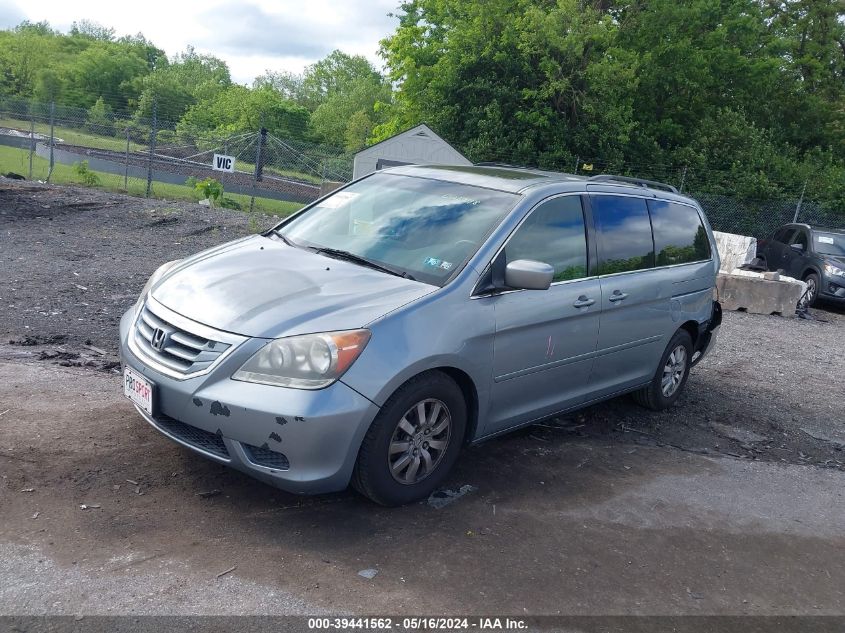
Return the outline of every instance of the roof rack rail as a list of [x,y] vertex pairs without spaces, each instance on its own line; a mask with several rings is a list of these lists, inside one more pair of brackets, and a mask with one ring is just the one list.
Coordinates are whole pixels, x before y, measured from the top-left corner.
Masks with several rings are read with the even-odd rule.
[[483,161],[481,162],[474,163],[474,166],[482,166],[497,167],[519,169],[534,169],[534,168],[522,165],[515,165],[504,163],[497,162],[493,161]]
[[676,194],[679,193],[677,188],[668,184],[650,180],[639,178],[606,174],[592,176],[587,180],[598,182],[614,182],[629,183],[639,185],[643,187],[662,188]]

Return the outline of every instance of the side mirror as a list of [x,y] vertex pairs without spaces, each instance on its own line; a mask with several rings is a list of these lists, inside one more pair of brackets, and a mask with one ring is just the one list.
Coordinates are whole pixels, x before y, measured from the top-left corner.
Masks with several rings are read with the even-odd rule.
[[505,283],[508,287],[516,289],[539,290],[547,290],[550,286],[554,276],[554,268],[548,264],[542,262],[531,260],[517,260],[507,264],[505,271]]
[[790,245],[791,246],[789,247],[798,252],[804,252],[804,247],[802,244],[798,243],[794,243]]

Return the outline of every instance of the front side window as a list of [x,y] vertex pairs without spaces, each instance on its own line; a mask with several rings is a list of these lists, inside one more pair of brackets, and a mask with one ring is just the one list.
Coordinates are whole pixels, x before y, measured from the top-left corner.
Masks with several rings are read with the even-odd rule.
[[280,227],[277,232],[293,244],[317,250],[324,249],[342,250],[416,280],[442,286],[477,250],[489,234],[520,198],[515,194],[450,182],[383,173],[375,174],[332,195]]
[[711,255],[709,240],[704,226],[697,210],[690,206],[662,200],[650,200],[648,204],[651,216],[657,267],[709,260]]
[[808,242],[807,235],[805,231],[799,229],[791,239],[790,244],[799,244],[805,252],[808,248]]
[[530,214],[511,237],[504,250],[507,263],[522,259],[540,261],[555,267],[554,282],[578,279],[587,277],[587,253],[585,225],[580,195],[558,197],[543,203]]
[[645,199],[634,197],[607,195],[592,195],[591,201],[600,249],[599,274],[604,275],[646,269],[654,267],[654,246],[648,208]]

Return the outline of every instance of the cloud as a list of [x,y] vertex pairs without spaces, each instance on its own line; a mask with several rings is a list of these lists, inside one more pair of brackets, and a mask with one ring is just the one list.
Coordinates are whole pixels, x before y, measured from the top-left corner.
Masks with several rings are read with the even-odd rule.
[[313,60],[323,57],[336,48],[374,58],[379,40],[393,31],[397,21],[387,15],[395,6],[395,2],[385,0],[369,3],[365,11],[354,3],[328,2],[324,0],[313,0],[307,4],[275,3],[270,10],[258,4],[219,5],[202,13],[197,21],[206,29],[206,35],[196,42],[201,47],[234,55],[250,57],[281,57]]

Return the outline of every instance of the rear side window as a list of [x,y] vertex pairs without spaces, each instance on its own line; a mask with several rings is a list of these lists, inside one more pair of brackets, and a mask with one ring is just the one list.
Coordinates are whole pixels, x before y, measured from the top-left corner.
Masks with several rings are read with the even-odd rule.
[[545,202],[533,210],[513,235],[505,247],[505,255],[508,263],[520,259],[541,261],[555,267],[554,282],[584,278],[587,273],[587,253],[585,227],[582,205],[580,196],[562,196]]
[[657,266],[663,266],[709,260],[711,255],[710,246],[707,234],[698,212],[694,207],[661,200],[650,200],[648,204],[651,215]]
[[635,197],[595,195],[590,197],[598,237],[598,242],[601,249],[598,274],[605,275],[651,268],[654,264],[654,247],[648,209],[645,199]]

